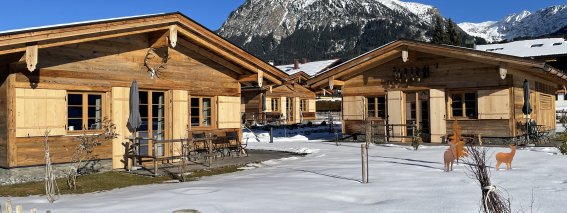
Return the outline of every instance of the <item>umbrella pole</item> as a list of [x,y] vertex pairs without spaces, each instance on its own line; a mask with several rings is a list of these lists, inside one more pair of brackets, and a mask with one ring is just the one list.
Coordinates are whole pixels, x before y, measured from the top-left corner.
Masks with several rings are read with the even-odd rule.
[[529,123],[530,119],[528,114],[526,117],[526,142],[525,146],[526,145],[530,143],[529,132],[530,134],[530,128]]

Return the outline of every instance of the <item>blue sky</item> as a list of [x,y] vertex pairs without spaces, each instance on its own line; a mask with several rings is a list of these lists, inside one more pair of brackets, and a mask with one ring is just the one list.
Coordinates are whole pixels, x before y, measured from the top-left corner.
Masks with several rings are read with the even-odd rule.
[[[85,0],[81,1],[73,0],[29,0],[25,1],[3,1],[3,9],[0,15],[0,30],[6,30],[91,20],[137,15],[179,11],[192,18],[210,29],[215,30],[219,28],[230,13],[246,0]],[[490,20],[498,20],[508,14],[525,10],[534,11],[551,5],[566,4],[566,0],[442,0],[413,0],[438,7],[443,15],[453,19],[457,22],[467,21],[472,22],[480,22]]]

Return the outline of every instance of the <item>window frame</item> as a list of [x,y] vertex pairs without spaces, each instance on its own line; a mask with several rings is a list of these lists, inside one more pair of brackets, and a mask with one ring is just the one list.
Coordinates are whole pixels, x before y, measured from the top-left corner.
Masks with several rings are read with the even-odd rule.
[[308,99],[300,99],[300,111],[303,112],[307,112],[309,111],[309,107],[308,106],[309,102]]
[[[98,133],[103,131],[102,127],[102,123],[106,115],[106,93],[101,91],[67,91],[66,99],[66,103],[67,113],[65,129],[67,133]],[[89,107],[88,98],[89,95],[100,95],[101,99],[101,116],[100,120],[101,124],[101,129],[88,129],[88,124],[89,118],[88,111]],[[81,109],[82,115],[80,119],[82,120],[82,125],[80,130],[75,129],[73,130],[69,130],[69,120],[74,119],[78,120],[78,118],[69,118],[69,107],[78,107],[78,105],[69,105],[69,95],[81,95],[82,100]]]
[[[189,99],[189,124],[190,128],[201,129],[209,129],[216,128],[215,123],[216,125],[216,119],[215,115],[216,105],[215,97],[211,96],[190,96]],[[210,125],[206,126],[203,125],[204,118],[203,113],[204,108],[203,105],[203,99],[208,99],[206,98],[210,99],[210,115],[206,117],[210,117]],[[199,113],[198,117],[199,121],[199,125],[198,126],[194,126],[192,122],[192,119],[198,116],[193,116],[192,109],[196,107],[192,106],[193,99],[198,99],[199,101]]]
[[[448,93],[447,100],[448,104],[447,105],[448,109],[449,119],[458,120],[456,119],[463,120],[477,120],[478,118],[478,91],[476,90],[459,90],[457,91],[451,91]],[[467,109],[470,109],[470,107],[467,108],[467,105],[466,94],[474,94],[475,96],[474,100],[475,106],[474,108],[476,112],[474,116],[472,117],[467,116]],[[461,99],[461,104],[462,116],[454,116],[453,101],[453,96],[455,95],[460,95]]]
[[280,98],[272,98],[271,100],[272,112],[280,112]]
[[[376,96],[372,96],[366,97],[366,114],[367,118],[380,119],[387,119],[385,118],[387,115],[387,100],[386,95],[378,95]],[[370,113],[369,105],[371,102],[372,101],[374,106],[373,113],[375,113],[371,117],[369,111]],[[378,100],[380,99],[378,98],[383,98],[384,102],[383,104],[380,104]],[[380,116],[379,115],[381,111],[384,113],[384,117]],[[379,105],[383,105],[383,109],[380,109]]]

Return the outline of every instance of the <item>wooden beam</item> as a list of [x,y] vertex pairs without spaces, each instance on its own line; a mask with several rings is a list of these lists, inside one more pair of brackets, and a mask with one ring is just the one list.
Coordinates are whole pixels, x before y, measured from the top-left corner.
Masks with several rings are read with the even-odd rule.
[[149,45],[148,46],[152,48],[157,48],[166,47],[168,46],[167,39],[167,31],[165,30],[159,30],[161,31],[157,31],[148,33],[148,41]]
[[247,75],[241,75],[238,80],[240,83],[251,82],[256,82],[258,79],[258,74],[251,74]]
[[499,71],[500,77],[503,81],[505,79],[508,72],[507,65],[507,63],[501,63],[499,67]]
[[260,70],[258,70],[257,78],[258,86],[261,87],[262,87],[264,75],[264,72]]
[[402,50],[402,60],[404,63],[409,61],[409,51],[407,49],[403,49],[405,50]]
[[31,72],[33,72],[35,69],[36,71],[38,60],[38,46],[37,44],[33,44],[26,47],[25,57],[26,65],[27,69]]
[[[38,46],[43,49],[51,47],[61,46],[86,42],[106,39],[119,37],[138,34],[146,33],[151,32],[167,29],[167,27],[160,26],[153,28],[146,28],[138,30],[126,30],[119,32],[103,32],[94,34],[83,35],[77,36],[77,38],[72,40],[65,38],[59,38],[54,40],[50,40],[42,41],[38,42]],[[7,49],[0,45],[0,55],[26,51],[26,46],[19,44],[15,44],[7,47],[11,47]]]
[[175,47],[177,43],[177,31],[178,33],[177,26],[175,25],[171,25],[169,28],[169,44],[172,48],[176,48]]

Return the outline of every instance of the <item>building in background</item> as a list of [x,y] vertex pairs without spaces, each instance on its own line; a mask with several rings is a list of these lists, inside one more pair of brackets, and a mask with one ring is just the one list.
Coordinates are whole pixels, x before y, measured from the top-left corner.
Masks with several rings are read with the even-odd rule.
[[[343,99],[342,106],[343,135],[364,135],[367,121],[373,121],[379,125],[390,125],[388,133],[392,141],[408,141],[415,133],[415,129],[420,130],[423,141],[440,143],[447,134],[451,134],[453,122],[457,121],[462,128],[462,133],[466,135],[480,135],[487,140],[494,139],[515,137],[522,134],[522,129],[526,120],[522,112],[523,98],[523,85],[525,80],[529,81],[532,108],[531,119],[548,130],[555,130],[555,91],[567,83],[567,76],[559,70],[537,60],[530,59],[452,46],[440,45],[408,40],[398,40],[350,60],[312,78],[307,83],[315,90],[340,87]],[[374,132],[386,135],[383,126]]]

